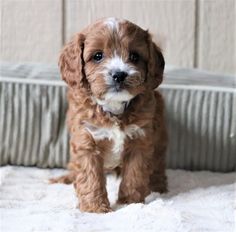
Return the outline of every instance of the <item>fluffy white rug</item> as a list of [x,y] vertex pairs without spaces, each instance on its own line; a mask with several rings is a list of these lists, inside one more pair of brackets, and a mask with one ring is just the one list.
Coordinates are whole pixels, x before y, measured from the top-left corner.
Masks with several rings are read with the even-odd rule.
[[176,170],[168,170],[169,186],[169,193],[164,195],[153,193],[147,197],[145,204],[115,205],[119,181],[113,176],[108,176],[108,180],[107,185],[109,196],[114,212],[106,214],[100,214],[82,213],[75,207],[77,202],[72,185],[65,185],[59,184],[51,185],[47,184],[47,178],[65,173],[64,170],[46,170],[35,168],[28,168],[8,166],[0,168],[1,177],[0,196],[0,231],[5,232],[44,232],[48,231],[63,232],[103,232],[112,231],[123,232],[127,231],[132,232],[152,232],[156,231],[161,232],[203,232],[208,231],[230,232],[235,231],[235,173],[224,174],[207,172],[191,172]]

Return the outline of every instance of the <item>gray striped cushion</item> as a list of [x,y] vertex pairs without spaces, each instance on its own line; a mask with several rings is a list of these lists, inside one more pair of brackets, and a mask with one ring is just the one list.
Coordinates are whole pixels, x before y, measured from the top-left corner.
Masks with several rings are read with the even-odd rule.
[[[197,70],[171,68],[166,70],[165,79],[161,89],[166,101],[166,109],[170,143],[167,158],[167,164],[169,168],[181,168],[193,170],[236,171],[236,102],[235,77],[215,75]],[[39,167],[65,167],[69,156],[68,135],[65,123],[65,118],[67,105],[66,100],[66,87],[59,77],[57,66],[36,64],[17,64],[1,63],[0,68],[0,165],[10,164],[30,166],[35,165]]]

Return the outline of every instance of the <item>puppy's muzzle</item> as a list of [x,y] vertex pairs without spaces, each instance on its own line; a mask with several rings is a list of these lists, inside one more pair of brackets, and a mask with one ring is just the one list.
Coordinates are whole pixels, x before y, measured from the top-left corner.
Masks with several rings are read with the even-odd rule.
[[112,75],[113,81],[114,79],[114,82],[119,84],[125,81],[125,79],[128,75],[128,73],[122,71],[118,71],[116,72]]

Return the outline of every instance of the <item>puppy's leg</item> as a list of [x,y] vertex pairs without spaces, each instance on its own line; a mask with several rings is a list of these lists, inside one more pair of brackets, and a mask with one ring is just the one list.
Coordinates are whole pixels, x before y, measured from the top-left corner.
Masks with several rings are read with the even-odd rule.
[[153,136],[155,140],[154,145],[155,145],[155,149],[153,153],[152,161],[153,167],[153,172],[151,176],[150,177],[150,185],[151,191],[162,193],[168,192],[167,191],[167,179],[165,171],[166,170],[165,159],[168,141],[168,136],[167,131],[164,114],[164,102],[162,96],[156,90],[155,95],[157,104],[156,106],[156,110],[154,122],[154,127]]
[[164,193],[168,191],[167,186],[166,167],[166,160],[165,155],[166,157],[167,143],[167,134],[164,126],[163,126],[159,128],[158,133],[160,133],[156,135],[155,150],[153,154],[152,160],[153,172],[150,177],[150,185],[151,191],[155,192]]
[[150,179],[151,168],[150,161],[150,157],[146,154],[142,153],[145,151],[137,151],[126,155],[124,158],[123,166],[121,176],[122,174],[122,179],[119,190],[118,199],[118,203],[124,204],[127,203],[133,203],[144,202],[145,197],[150,193],[149,183]]
[[98,213],[105,213],[111,211],[110,204],[108,200],[106,188],[106,182],[103,170],[103,158],[98,155],[91,154],[87,153],[78,157],[78,163],[80,164],[77,170],[76,181],[75,179],[74,184],[75,190],[79,199],[79,209],[82,211]]
[[156,192],[162,193],[166,193],[168,191],[167,186],[167,179],[165,171],[166,169],[165,162],[165,158],[164,153],[160,154],[155,154],[155,156],[156,156],[153,161],[154,170],[151,176],[150,177],[150,187],[151,191]]

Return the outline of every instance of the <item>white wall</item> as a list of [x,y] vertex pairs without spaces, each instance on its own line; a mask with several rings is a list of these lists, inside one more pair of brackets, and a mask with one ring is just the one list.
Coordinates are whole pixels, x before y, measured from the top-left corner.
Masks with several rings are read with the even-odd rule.
[[11,61],[18,62],[27,61],[53,63],[57,62],[58,54],[62,46],[72,35],[80,30],[85,26],[96,19],[107,16],[113,16],[126,18],[136,23],[152,32],[156,41],[163,47],[166,63],[179,66],[188,67],[196,67],[209,70],[220,73],[236,74],[236,5],[235,0],[0,0],[0,43],[0,59],[4,61]]

